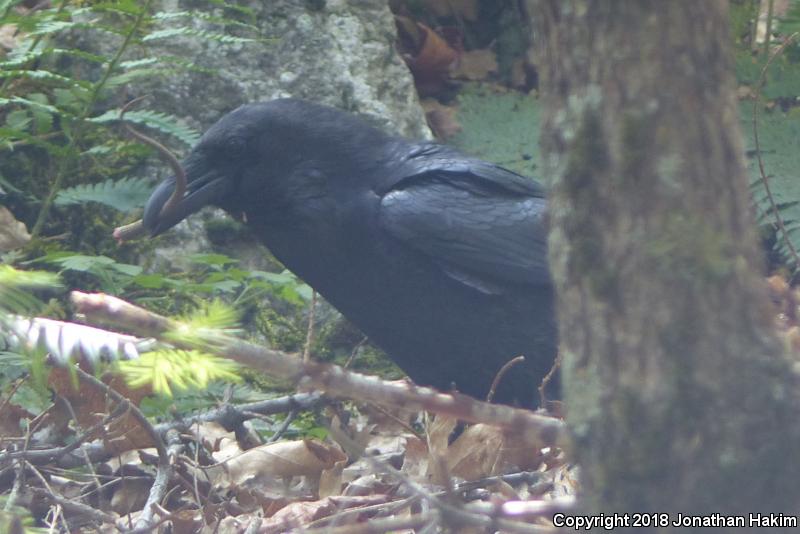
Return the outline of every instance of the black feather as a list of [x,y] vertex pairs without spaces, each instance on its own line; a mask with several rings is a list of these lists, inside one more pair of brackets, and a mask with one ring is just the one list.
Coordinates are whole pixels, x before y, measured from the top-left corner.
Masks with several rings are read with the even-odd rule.
[[159,213],[173,186],[169,179],[154,192],[145,210],[144,224],[157,235],[206,204],[217,205],[232,213],[245,213],[247,224],[279,260],[318,291],[375,342],[416,382],[448,390],[453,383],[461,392],[484,398],[497,371],[509,360],[521,354],[528,360],[505,377],[496,397],[500,401],[534,405],[537,385],[552,365],[558,340],[553,311],[553,294],[547,262],[545,193],[539,184],[496,165],[468,157],[449,147],[390,136],[343,112],[300,100],[285,99],[239,107],[209,129],[184,163],[190,184],[186,198],[172,214]]

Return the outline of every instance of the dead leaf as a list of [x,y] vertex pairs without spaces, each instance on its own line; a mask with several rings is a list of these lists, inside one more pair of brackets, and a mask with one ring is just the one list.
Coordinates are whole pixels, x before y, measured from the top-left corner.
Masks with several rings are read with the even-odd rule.
[[18,33],[18,29],[16,25],[12,24],[7,24],[5,25],[0,25],[0,47],[1,47],[7,50],[14,50],[24,38],[26,34]]
[[342,460],[335,463],[333,467],[323,470],[320,476],[318,492],[319,497],[321,498],[338,495],[342,493],[343,470],[347,462],[346,460]]
[[21,407],[12,403],[8,403],[3,405],[0,411],[0,438],[13,438],[22,436],[22,429],[20,425],[23,419],[27,419],[32,420],[35,416]]
[[451,474],[468,480],[473,480],[507,472],[512,468],[517,468],[525,470],[534,468],[540,464],[543,457],[541,448],[523,439],[515,434],[496,427],[482,424],[477,424],[469,427],[450,445],[447,455],[448,465]]
[[425,25],[407,17],[397,16],[396,20],[398,29],[399,43],[401,54],[413,74],[418,91],[423,95],[434,93],[441,89],[447,79],[449,68],[457,60],[459,53],[446,40],[429,27]]
[[429,454],[427,476],[428,480],[440,485],[447,485],[449,476],[449,439],[458,422],[456,419],[439,414],[433,421],[426,425],[426,435]]
[[286,479],[297,476],[319,477],[323,470],[333,468],[337,462],[346,460],[344,453],[336,447],[316,440],[308,439],[297,441],[286,441],[267,444],[250,449],[235,457],[228,459],[223,465],[228,479],[235,485],[255,484],[262,479],[282,478]]
[[114,492],[111,501],[110,506],[113,511],[120,515],[125,515],[142,509],[148,497],[148,493],[152,485],[152,481],[144,478],[127,478],[122,480]]
[[445,140],[460,132],[462,128],[456,118],[457,108],[453,106],[446,106],[431,98],[426,98],[420,103],[425,111],[428,124],[434,134],[438,139]]
[[479,49],[465,52],[459,57],[458,61],[451,69],[451,77],[458,79],[462,79],[475,81],[480,80],[486,80],[490,75],[498,72],[498,65],[496,55],[493,51],[486,49]]
[[427,444],[417,437],[409,437],[406,442],[406,452],[401,470],[410,478],[417,481],[426,481],[426,475],[428,471],[429,455]]
[[171,513],[171,519],[173,530],[173,534],[192,534],[196,533],[202,528],[203,522],[203,516],[201,511],[196,509],[183,509]]
[[[53,368],[48,378],[48,386],[59,396],[71,404],[71,411],[63,403],[57,403],[48,415],[47,424],[51,424],[60,429],[72,419],[74,413],[81,427],[88,428],[101,420],[115,407],[115,402],[110,400],[103,390],[82,384],[76,385],[74,376],[66,368]],[[96,432],[93,438],[102,438],[108,450],[116,454],[133,449],[151,447],[153,443],[148,432],[143,429],[131,414],[124,414]],[[153,392],[149,386],[130,390],[121,376],[106,372],[101,378],[101,380],[135,405],[138,406],[144,398]]]
[[[24,223],[17,220],[14,216],[7,208],[0,206],[0,253],[20,248],[29,242],[31,238]],[[2,40],[2,34],[0,34],[0,40]],[[0,27],[1,32],[3,27]]]
[[[349,496],[327,497],[317,501],[301,502],[289,504],[263,523],[258,531],[262,534],[277,534],[286,532],[292,528],[299,528],[309,523],[349,508],[374,505],[388,502],[388,495],[373,495],[369,496]],[[339,527],[359,521],[359,516],[354,514],[346,519],[336,523]]]

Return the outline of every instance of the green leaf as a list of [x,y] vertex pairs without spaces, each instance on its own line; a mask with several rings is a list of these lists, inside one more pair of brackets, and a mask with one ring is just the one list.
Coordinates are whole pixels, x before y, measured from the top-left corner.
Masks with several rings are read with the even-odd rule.
[[[761,111],[759,115],[759,142],[769,186],[781,217],[786,225],[791,228],[800,223],[800,180],[797,175],[800,164],[800,118],[795,114],[787,114],[777,111]],[[748,157],[748,167],[751,174],[751,189],[757,210],[759,222],[767,226],[773,226],[775,219],[760,173],[754,151],[755,147],[753,135],[752,118],[752,103],[746,103],[741,106],[742,125]],[[792,262],[782,236],[776,239],[776,247],[783,257]],[[800,251],[800,233],[791,230],[789,236],[795,248]]]
[[7,265],[0,265],[0,309],[15,313],[30,312],[41,304],[31,291],[34,290],[57,289],[61,287],[60,279],[56,274],[40,271],[25,271],[16,269]]
[[97,184],[84,184],[61,190],[56,197],[55,205],[64,206],[94,202],[100,203],[123,212],[129,212],[135,209],[141,208],[149,197],[152,190],[152,181],[145,178],[126,178],[119,180],[110,179]]
[[[181,141],[188,146],[194,146],[199,139],[201,134],[172,115],[151,111],[130,111],[125,114],[125,120],[136,124],[140,124],[160,131],[173,136]],[[90,122],[101,124],[119,121],[119,109],[110,110],[99,116],[89,119]]]
[[118,367],[130,387],[141,387],[150,384],[157,393],[167,396],[172,396],[174,388],[183,390],[189,388],[205,389],[212,380],[240,381],[239,367],[235,362],[197,351],[164,350],[146,353],[136,359],[119,362]]
[[227,44],[238,43],[245,43],[256,42],[258,39],[240,37],[219,33],[207,31],[189,27],[178,27],[155,31],[145,36],[141,41],[146,42],[155,41],[180,36],[192,36]]
[[202,253],[200,254],[193,254],[188,257],[189,261],[196,263],[212,266],[219,266],[238,263],[238,260],[222,254],[210,253]]

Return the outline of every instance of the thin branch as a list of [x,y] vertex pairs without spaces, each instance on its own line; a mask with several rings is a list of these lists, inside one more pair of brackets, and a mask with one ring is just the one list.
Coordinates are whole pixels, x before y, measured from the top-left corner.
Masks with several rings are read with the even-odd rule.
[[169,481],[172,475],[172,463],[169,459],[169,453],[161,436],[136,405],[131,402],[112,388],[98,379],[75,366],[75,370],[80,380],[103,392],[118,403],[127,403],[130,412],[133,417],[152,440],[158,454],[158,464],[154,481],[143,509],[138,517],[134,528],[138,529],[150,527],[153,519],[153,504],[159,503],[167,491]]
[[[226,336],[218,336],[213,347],[204,346],[203,348],[232,359],[252,369],[260,370],[279,378],[288,380],[305,390],[322,390],[334,395],[366,401],[387,406],[445,414],[467,422],[482,423],[510,429],[521,434],[522,439],[548,446],[566,447],[565,425],[562,421],[526,410],[481,402],[460,393],[443,394],[432,388],[406,383],[384,381],[378,378],[344,370],[338,366],[314,361],[304,362],[299,358],[282,352],[264,348]],[[112,324],[145,337],[155,337],[172,343],[181,348],[195,348],[206,343],[172,339],[170,333],[180,328],[180,322],[155,314],[109,295],[72,292],[71,301],[79,313],[83,313],[89,321]]]
[[317,294],[316,290],[312,290],[312,296],[311,300],[307,326],[306,340],[305,341],[303,355],[303,361],[308,362],[310,358],[310,350],[314,337],[315,317],[315,313],[317,302]]
[[487,403],[493,400],[496,390],[503,378],[512,367],[525,361],[525,357],[522,354],[506,362],[497,373],[494,378],[486,398]]
[[553,364],[551,368],[542,380],[538,388],[539,395],[540,399],[540,408],[546,408],[546,399],[545,390],[547,386],[554,377],[556,372],[559,368],[561,364],[562,360],[562,354],[559,350]]

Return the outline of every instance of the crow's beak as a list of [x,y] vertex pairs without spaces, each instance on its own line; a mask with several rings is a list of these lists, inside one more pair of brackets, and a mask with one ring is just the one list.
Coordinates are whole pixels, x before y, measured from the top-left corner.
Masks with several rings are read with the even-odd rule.
[[193,172],[192,165],[186,166],[188,183],[186,193],[171,209],[161,211],[175,189],[175,180],[174,176],[167,179],[157,186],[146,203],[143,218],[143,224],[153,237],[168,230],[187,217],[207,205],[218,203],[220,199],[224,197],[233,183],[227,177],[214,171],[200,172]]

